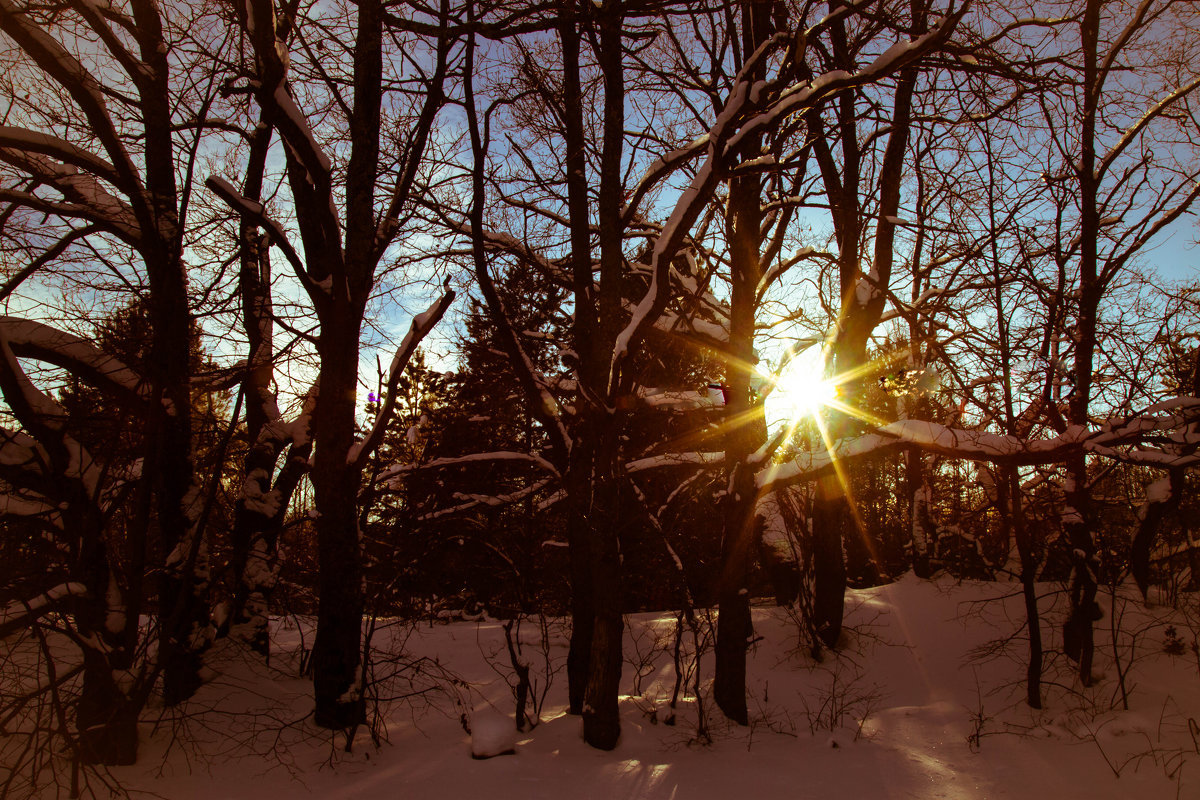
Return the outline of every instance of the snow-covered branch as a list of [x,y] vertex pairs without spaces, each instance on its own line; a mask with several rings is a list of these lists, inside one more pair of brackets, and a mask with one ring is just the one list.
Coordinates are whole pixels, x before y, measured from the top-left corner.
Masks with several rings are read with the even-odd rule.
[[914,445],[926,451],[952,458],[1017,466],[1061,463],[1071,456],[1083,453],[1101,456],[1129,463],[1163,467],[1200,465],[1200,453],[1182,454],[1146,446],[1147,441],[1156,441],[1169,446],[1200,446],[1200,434],[1187,429],[1200,418],[1200,398],[1180,397],[1148,408],[1143,414],[1109,422],[1090,430],[1080,426],[1070,426],[1062,434],[1042,439],[1026,439],[1008,435],[959,429],[927,421],[903,420],[880,427],[865,435],[836,442],[832,450],[802,454],[789,462],[771,465],[759,473],[757,483],[761,490],[772,491],[785,486],[810,481],[829,473],[836,463]]
[[300,281],[306,288],[312,285],[312,280],[308,277],[303,260],[291,243],[282,225],[268,215],[263,204],[245,197],[229,182],[218,176],[209,176],[204,183],[210,190],[230,206],[232,210],[248,221],[262,228],[272,243],[282,251]]
[[332,168],[331,160],[315,138],[306,116],[296,104],[288,89],[288,68],[290,60],[286,40],[279,38],[275,8],[271,0],[249,0],[245,3],[247,32],[260,65],[259,88],[256,95],[261,106],[270,112],[271,122],[285,143],[289,154],[295,157],[307,172],[309,180],[313,185],[328,190]]
[[494,451],[434,459],[424,463],[394,465],[382,471],[377,475],[377,479],[382,481],[397,477],[406,473],[446,468],[471,464],[510,462],[532,464],[556,477],[561,477],[558,468],[546,459],[536,454],[511,451]]
[[[615,379],[624,361],[650,331],[666,307],[671,292],[670,267],[701,210],[710,201],[713,190],[725,177],[742,142],[748,137],[771,130],[788,117],[806,111],[839,92],[876,81],[907,66],[943,42],[961,19],[963,10],[946,16],[932,31],[912,41],[896,43],[867,66],[857,72],[833,71],[801,83],[784,86],[794,73],[806,36],[800,33],[773,82],[751,79],[759,65],[790,40],[780,33],[763,43],[749,58],[735,80],[727,101],[708,132],[672,156],[671,164],[680,163],[706,149],[708,156],[688,187],[683,191],[656,241],[650,258],[650,285],[625,328],[616,337],[609,374]],[[665,164],[656,164],[644,180],[670,171]]]
[[76,582],[66,582],[51,588],[31,599],[14,601],[0,611],[0,639],[3,639],[49,613],[62,610],[64,606],[70,605],[79,600],[91,599],[86,585]]
[[126,191],[134,187],[122,186],[122,177],[112,164],[87,150],[50,134],[11,126],[0,126],[0,152],[7,149],[20,153],[35,153],[53,158],[64,163],[85,171]]
[[518,502],[542,490],[551,483],[551,479],[544,479],[505,495],[493,495],[458,493],[454,495],[456,499],[468,501],[458,505],[438,510],[421,516],[418,520],[424,522],[465,512],[481,506],[494,508]]
[[376,417],[373,427],[362,442],[353,445],[347,455],[347,463],[361,469],[374,451],[382,441],[395,407],[398,382],[409,361],[422,340],[429,334],[444,315],[455,297],[454,291],[449,288],[449,279],[447,279],[443,295],[426,310],[413,319],[409,331],[395,352],[389,369],[383,403]]
[[124,399],[144,403],[148,398],[148,386],[143,377],[118,359],[103,352],[90,341],[32,320],[3,316],[0,320],[0,339],[5,340],[15,355],[43,361],[65,369],[89,383]]
[[726,455],[722,452],[706,452],[694,451],[689,452],[665,453],[647,457],[628,462],[625,466],[625,472],[629,474],[655,469],[670,467],[687,466],[698,468],[722,464]]
[[90,130],[100,140],[120,180],[115,183],[132,196],[139,192],[132,187],[142,187],[137,170],[117,131],[107,107],[102,86],[76,57],[50,35],[47,29],[24,14],[9,0],[0,0],[0,27],[48,75],[67,91],[86,116]]

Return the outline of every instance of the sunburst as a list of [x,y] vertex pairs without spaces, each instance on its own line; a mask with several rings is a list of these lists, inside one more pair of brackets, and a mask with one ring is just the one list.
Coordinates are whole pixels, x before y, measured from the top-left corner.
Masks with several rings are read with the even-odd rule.
[[786,363],[777,375],[765,376],[768,387],[765,399],[769,424],[784,421],[791,423],[819,415],[823,408],[837,402],[838,386],[836,381],[825,376],[824,357],[819,348],[813,347],[801,353]]

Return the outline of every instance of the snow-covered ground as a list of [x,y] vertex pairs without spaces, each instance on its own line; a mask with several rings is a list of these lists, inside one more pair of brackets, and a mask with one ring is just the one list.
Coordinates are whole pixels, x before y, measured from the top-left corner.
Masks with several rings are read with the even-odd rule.
[[[1081,690],[1060,656],[1048,659],[1045,711],[1033,712],[1023,704],[1024,636],[1019,592],[1016,584],[921,581],[909,575],[894,584],[848,594],[848,638],[842,655],[817,663],[797,649],[796,628],[783,610],[765,606],[754,609],[758,640],[749,660],[751,727],[729,725],[707,698],[712,654],[701,662],[701,684],[710,736],[701,736],[695,698],[681,700],[674,725],[665,724],[673,681],[673,614],[632,616],[626,647],[625,665],[621,740],[615,752],[599,752],[582,743],[580,719],[566,716],[565,640],[553,625],[549,658],[557,672],[546,696],[541,725],[510,740],[496,716],[513,714],[513,695],[500,673],[511,674],[501,622],[489,621],[384,628],[374,638],[405,676],[381,683],[380,692],[414,695],[386,701],[376,744],[365,730],[352,747],[311,725],[309,684],[294,675],[303,626],[277,620],[275,669],[265,670],[228,647],[214,658],[217,675],[183,713],[144,727],[141,763],[112,773],[127,788],[176,800],[236,798],[490,798],[790,798],[1195,798],[1200,794],[1200,664],[1193,650],[1194,616],[1117,600],[1119,671],[1113,662],[1112,599],[1104,599],[1106,617],[1097,624],[1097,686]],[[519,636],[536,680],[544,686],[545,662],[536,621],[526,621]],[[463,723],[476,725],[476,748],[506,749],[514,741],[516,754],[477,761]],[[1123,710],[1118,673],[1126,672],[1130,710]],[[1046,587],[1046,618],[1058,620],[1050,587]],[[1058,646],[1058,630],[1046,630],[1048,646]],[[636,673],[641,673],[640,695],[633,694]]]

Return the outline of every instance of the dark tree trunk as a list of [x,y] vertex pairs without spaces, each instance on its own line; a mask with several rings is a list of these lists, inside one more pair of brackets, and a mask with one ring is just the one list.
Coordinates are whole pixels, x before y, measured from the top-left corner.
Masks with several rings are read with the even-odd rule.
[[[761,279],[762,227],[762,185],[758,175],[745,175],[730,180],[726,217],[726,236],[730,252],[731,287],[729,344],[732,355],[726,368],[725,458],[730,490],[725,502],[721,571],[717,591],[719,614],[715,649],[714,700],[728,718],[740,724],[749,724],[746,700],[746,652],[753,633],[749,602],[749,582],[757,525],[758,494],[750,456],[765,442],[767,433],[762,402],[752,395],[751,383],[757,364],[754,344],[757,290]],[[772,35],[774,26],[769,5],[742,2],[742,53],[748,56]],[[761,136],[749,136],[737,155],[738,162],[758,157],[762,146]],[[765,69],[760,69],[753,77],[761,80]]]
[[1040,690],[1043,659],[1043,649],[1036,586],[1037,562],[1033,549],[1031,534],[1024,513],[1019,477],[1014,467],[1003,467],[996,485],[996,502],[1004,527],[1011,533],[1016,545],[1021,567],[1020,575],[1029,639],[1029,652],[1026,674],[1027,703],[1031,708],[1042,709]]
[[[592,537],[588,554],[591,560],[592,634],[588,657],[589,669],[582,712],[585,742],[598,749],[612,750],[620,737],[618,694],[622,662],[623,630],[619,536],[622,521],[621,464],[621,440],[625,411],[619,410],[620,377],[608,375],[616,335],[622,326],[624,277],[624,224],[622,218],[622,157],[624,146],[623,6],[616,1],[598,13],[597,59],[604,83],[603,127],[597,208],[600,252],[600,286],[596,309],[596,335],[582,342],[580,375],[593,396],[582,400],[588,410],[583,415],[583,438],[592,437],[589,498],[585,505],[589,520],[584,528]],[[587,296],[594,291],[588,278]]]
[[[79,490],[68,504],[67,528],[82,531],[83,539],[79,554],[77,572],[92,596],[74,617],[80,634],[91,641],[83,647],[83,676],[81,694],[75,709],[80,758],[85,763],[109,765],[127,765],[135,762],[138,748],[137,722],[145,697],[125,692],[114,680],[114,670],[129,668],[133,659],[126,646],[130,624],[127,608],[110,608],[111,591],[115,586],[103,530],[104,521],[98,509],[78,486]],[[110,623],[118,613],[124,624],[119,627]],[[131,625],[136,629],[136,617]]]
[[594,748],[611,751],[617,744],[620,734],[618,695],[623,662],[623,620],[620,596],[619,546],[616,531],[609,531],[595,537],[593,574],[595,585],[606,590],[596,592],[588,678],[582,715],[585,741]]
[[159,587],[159,615],[160,629],[159,662],[163,672],[163,702],[169,706],[188,700],[200,684],[201,657],[195,644],[198,633],[207,621],[207,606],[201,594],[207,586],[195,576],[204,553],[191,515],[184,505],[192,487],[189,364],[190,319],[182,277],[182,270],[160,269],[166,275],[158,292],[152,292],[151,315],[155,330],[149,365],[157,396],[164,399],[151,408],[150,451],[144,467],[149,472],[156,496],[157,525],[166,561]]
[[[563,57],[563,114],[566,176],[571,242],[571,271],[575,305],[571,335],[577,353],[584,354],[595,342],[597,325],[592,266],[585,141],[580,72],[580,36],[574,16],[565,7],[559,22],[559,36]],[[568,546],[570,551],[572,632],[567,662],[569,713],[582,715],[588,680],[595,616],[592,563],[591,479],[594,454],[588,430],[574,430],[575,441],[567,469],[569,516]],[[604,377],[592,360],[578,366],[578,376],[591,392],[598,392]]]
[[934,568],[931,550],[934,543],[932,518],[930,513],[931,489],[926,469],[926,456],[918,448],[911,448],[905,451],[905,472],[910,504],[909,520],[910,524],[912,553],[911,560],[915,576],[925,579],[931,578],[934,572]]
[[[875,227],[873,262],[870,276],[864,275],[861,241],[866,225],[860,195],[864,157],[858,129],[858,92],[844,92],[834,100],[832,126],[827,126],[818,110],[807,116],[809,131],[814,138],[814,153],[831,207],[838,252],[838,286],[841,296],[839,329],[830,349],[834,376],[843,376],[840,386],[843,402],[852,407],[860,404],[863,388],[858,372],[866,361],[866,350],[871,334],[881,318],[894,261],[894,237],[911,122],[911,104],[918,69],[909,66],[899,72],[893,100],[891,126],[878,176],[878,211]],[[859,529],[850,491],[850,473],[839,468],[838,477],[821,481],[814,506],[815,625],[822,641],[831,648],[840,636],[846,584],[844,541],[847,535],[870,535]],[[834,68],[855,69],[855,46],[840,18],[830,25],[831,51]],[[827,415],[825,436],[830,443],[854,433],[862,426],[843,412],[832,411]],[[927,12],[924,2],[912,2],[911,34],[924,31]],[[822,138],[832,130],[841,151],[840,170],[831,145]],[[866,298],[859,297],[859,284],[866,281]],[[873,543],[864,537],[863,545],[873,551]]]
[[359,473],[346,462],[353,441],[358,360],[359,327],[352,315],[342,314],[323,320],[319,350],[322,361],[321,383],[314,416],[315,459],[311,473],[318,516],[316,521],[319,563],[318,589],[319,593],[317,633],[312,656],[316,709],[315,720],[319,726],[335,729],[351,728],[365,720],[360,678],[361,629],[363,606],[361,552],[357,508]]
[[[1081,21],[1080,32],[1083,51],[1083,104],[1080,122],[1078,181],[1080,217],[1079,224],[1080,258],[1079,311],[1074,333],[1075,343],[1074,384],[1068,411],[1069,423],[1078,426],[1088,426],[1089,410],[1099,306],[1104,289],[1099,274],[1100,201],[1098,177],[1096,173],[1096,135],[1099,95],[1102,85],[1098,65],[1098,42],[1102,0],[1088,0]],[[1067,480],[1063,526],[1073,552],[1073,570],[1070,594],[1071,610],[1064,628],[1064,650],[1070,659],[1077,662],[1079,678],[1085,687],[1091,685],[1094,653],[1094,623],[1101,615],[1096,601],[1098,556],[1092,531],[1094,520],[1086,457],[1081,454],[1071,458],[1066,465]]]
[[[246,436],[250,445],[243,464],[243,489],[235,508],[228,579],[229,587],[229,630],[234,630],[265,659],[270,657],[266,615],[273,578],[278,535],[288,498],[272,495],[272,478],[279,456],[290,437],[271,423],[279,423],[277,401],[273,388],[274,362],[271,285],[272,279],[268,239],[250,219],[242,218],[239,225],[239,284],[243,325],[248,341],[248,364],[243,386],[246,403]],[[243,195],[255,203],[261,199],[263,176],[272,133],[268,125],[262,122],[252,135]]]
[[843,551],[843,526],[851,514],[845,493],[837,476],[819,478],[812,511],[812,555],[814,582],[812,627],[822,643],[830,649],[835,648],[840,637],[844,612],[845,589],[847,584],[845,561]]
[[1144,599],[1147,599],[1150,583],[1150,555],[1163,523],[1167,517],[1178,512],[1184,485],[1184,471],[1180,468],[1171,468],[1163,480],[1167,482],[1167,496],[1163,499],[1147,498],[1137,532],[1131,544],[1130,563],[1130,571]]
[[591,660],[591,649],[595,626],[594,579],[592,567],[594,533],[592,529],[591,504],[591,463],[590,442],[583,436],[577,435],[571,457],[571,468],[568,474],[569,517],[568,541],[571,575],[571,607],[572,625],[567,664],[569,713],[578,715],[583,713]]
[[84,763],[110,765],[129,765],[135,763],[138,749],[138,720],[141,704],[133,702],[114,681],[112,664],[100,651],[87,647],[84,652],[84,667],[82,691],[76,709],[76,719],[80,758]]
[[148,200],[146,214],[154,223],[143,231],[142,251],[150,286],[148,306],[153,335],[146,366],[152,389],[148,436],[149,452],[144,466],[156,499],[157,525],[165,563],[159,587],[160,663],[163,673],[163,700],[169,706],[189,699],[199,685],[198,630],[207,623],[206,580],[197,580],[197,568],[203,569],[203,550],[194,526],[196,510],[188,498],[193,487],[191,399],[191,323],[186,270],[182,260],[182,235],[176,179],[169,69],[161,19],[155,4],[139,1],[132,4],[141,59],[149,67],[140,90],[145,131],[145,169]]
[[602,441],[596,457],[595,492],[596,502],[591,509],[593,539],[590,547],[593,596],[593,625],[588,675],[582,715],[585,742],[603,751],[615,748],[620,736],[620,724],[618,698],[623,659],[623,618],[620,559],[620,532],[622,524],[622,502],[629,500],[618,490],[619,440],[615,434],[615,419],[597,430]]

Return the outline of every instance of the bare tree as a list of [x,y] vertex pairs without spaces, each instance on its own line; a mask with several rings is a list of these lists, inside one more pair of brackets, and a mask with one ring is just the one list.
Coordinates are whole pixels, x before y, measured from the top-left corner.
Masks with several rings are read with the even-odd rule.
[[[288,181],[302,247],[297,251],[283,226],[269,217],[260,201],[242,195],[220,178],[209,178],[208,185],[282,251],[313,307],[321,329],[315,345],[320,363],[312,422],[313,453],[311,475],[315,490],[320,568],[318,630],[312,660],[318,725],[350,730],[363,720],[361,661],[362,569],[357,499],[363,467],[381,439],[395,403],[390,390],[372,429],[360,443],[354,440],[360,337],[365,312],[391,248],[397,245],[444,94],[451,40],[441,34],[428,49],[428,64],[410,63],[388,30],[382,2],[359,3],[354,14],[344,10],[303,19],[295,6],[263,0],[236,7],[236,13],[255,59],[252,88],[265,120],[283,142]],[[454,296],[448,289],[414,324],[397,349],[388,377],[391,390],[420,341],[438,322]],[[299,62],[311,73],[313,90],[322,94],[322,108],[339,120],[321,128],[301,108],[294,87]],[[383,138],[402,119],[408,128],[400,142]],[[327,60],[334,51],[343,55],[335,70]],[[446,23],[448,8],[444,3],[435,22]]]
[[[10,434],[8,444],[31,453],[23,474],[63,481],[69,515],[82,515],[79,529],[62,529],[68,540],[80,536],[77,568],[88,599],[75,619],[85,663],[83,692],[79,702],[80,756],[84,761],[129,762],[136,752],[136,718],[161,670],[164,702],[171,705],[187,699],[199,685],[200,646],[197,630],[207,622],[200,496],[192,465],[191,358],[192,331],[188,271],[183,259],[194,166],[204,130],[203,120],[218,95],[218,77],[188,60],[194,51],[183,45],[189,36],[200,38],[219,30],[204,13],[135,0],[124,7],[74,3],[52,5],[6,2],[0,5],[0,29],[16,47],[12,68],[29,76],[28,91],[6,109],[7,125],[0,129],[0,159],[6,168],[0,194],[7,230],[22,226],[36,213],[44,224],[29,240],[41,243],[2,290],[6,297],[39,271],[56,267],[85,246],[102,262],[129,262],[133,273],[117,275],[142,296],[152,330],[142,374],[125,381],[119,402],[128,404],[132,385],[140,383],[136,407],[145,420],[145,457],[141,464],[142,502],[130,550],[157,553],[158,656],[132,688],[116,685],[113,671],[134,669],[139,609],[143,609],[143,570],[113,570],[117,557],[106,547],[100,530],[114,500],[89,472],[92,468],[65,431],[63,412],[45,392],[33,386],[14,357],[26,346],[17,339],[34,331],[40,344],[33,358],[65,362],[87,381],[104,376],[104,370],[83,369],[86,346],[63,333],[9,324],[4,395],[26,432]],[[37,452],[58,454],[38,465]]]

